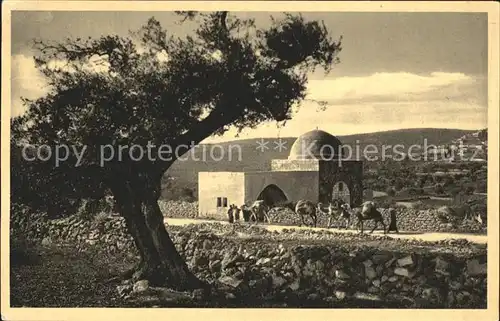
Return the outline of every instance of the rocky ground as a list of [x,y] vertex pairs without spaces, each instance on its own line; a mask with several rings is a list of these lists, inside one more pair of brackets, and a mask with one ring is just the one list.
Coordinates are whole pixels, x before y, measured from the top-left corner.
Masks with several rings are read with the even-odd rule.
[[257,226],[211,223],[182,226],[168,226],[168,230],[178,249],[194,273],[203,279],[218,285],[221,291],[207,300],[199,292],[179,293],[162,288],[150,287],[146,280],[137,283],[109,281],[138,261],[129,238],[123,231],[123,219],[108,217],[95,222],[82,222],[72,218],[41,226],[45,237],[35,246],[25,246],[11,252],[11,305],[16,306],[51,306],[80,307],[84,306],[267,307],[376,307],[427,308],[431,307],[484,308],[486,303],[486,246],[469,243],[465,240],[449,240],[441,242],[424,242],[413,240],[397,240],[384,236],[332,233],[328,231],[290,230],[271,232]]

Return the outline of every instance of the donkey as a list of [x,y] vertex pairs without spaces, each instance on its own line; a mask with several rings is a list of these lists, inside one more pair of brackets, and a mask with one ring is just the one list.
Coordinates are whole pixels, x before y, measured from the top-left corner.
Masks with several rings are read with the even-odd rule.
[[375,222],[374,226],[370,232],[371,234],[378,226],[379,221],[382,225],[384,230],[384,234],[387,234],[386,226],[383,220],[382,214],[376,209],[375,203],[371,201],[366,201],[368,202],[363,203],[361,208],[355,208],[355,214],[358,220],[358,226],[360,226],[360,233],[363,233],[364,229],[364,221],[372,220]]
[[300,215],[301,220],[301,224],[298,226],[307,225],[304,219],[304,216],[309,216],[312,220],[312,226],[316,227],[317,225],[317,216],[316,211],[317,209],[313,202],[306,200],[300,200],[296,203],[295,210],[296,214]]

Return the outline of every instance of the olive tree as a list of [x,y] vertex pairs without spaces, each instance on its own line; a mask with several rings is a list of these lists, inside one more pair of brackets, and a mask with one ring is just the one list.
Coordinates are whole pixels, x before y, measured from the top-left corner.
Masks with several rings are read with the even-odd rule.
[[[258,28],[252,19],[241,19],[225,11],[208,13],[178,12],[180,22],[196,25],[191,35],[181,38],[169,34],[155,18],[150,18],[144,26],[125,37],[110,35],[85,39],[68,39],[58,42],[35,41],[37,67],[47,79],[51,89],[44,97],[26,102],[28,112],[13,120],[16,138],[37,145],[85,147],[85,155],[76,167],[74,156],[59,166],[51,169],[53,175],[60,177],[59,195],[65,193],[63,186],[71,181],[81,182],[69,189],[75,192],[94,191],[93,195],[102,196],[107,188],[113,195],[119,212],[124,218],[141,257],[140,263],[134,270],[133,279],[148,279],[151,283],[181,290],[197,288],[205,285],[189,269],[175,247],[164,226],[163,217],[157,202],[161,191],[161,178],[178,157],[209,136],[222,134],[232,127],[240,131],[267,121],[283,122],[292,118],[292,107],[305,99],[308,73],[319,67],[329,72],[338,60],[342,39],[333,40],[322,22],[305,20],[301,15],[286,14],[279,20],[272,18],[267,28]],[[118,154],[119,146],[141,146],[149,155],[142,155],[139,148]],[[181,154],[162,154],[162,146],[168,146],[168,152],[186,147]]]

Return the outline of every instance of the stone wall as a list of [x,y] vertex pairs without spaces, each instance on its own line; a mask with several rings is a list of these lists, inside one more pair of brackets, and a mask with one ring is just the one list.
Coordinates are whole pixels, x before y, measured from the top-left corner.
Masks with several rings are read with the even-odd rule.
[[181,201],[163,201],[159,200],[158,203],[165,217],[180,218],[195,218],[199,216],[198,211],[198,202],[193,202],[193,203]]
[[[261,230],[250,234],[262,236],[264,240],[253,239],[242,241],[230,226],[214,223],[181,227],[169,226],[169,232],[177,248],[192,270],[201,278],[227,284],[234,298],[244,293],[264,298],[294,297],[298,300],[323,300],[334,304],[351,298],[368,297],[374,300],[398,300],[405,307],[486,308],[486,251],[478,253],[457,255],[445,253],[421,252],[403,246],[397,251],[382,250],[378,248],[353,246],[349,247],[313,245],[299,246],[284,242],[276,241],[276,233]],[[12,235],[22,235],[33,241],[40,241],[44,245],[55,243],[71,243],[84,252],[87,247],[99,248],[106,252],[125,251],[135,252],[132,240],[126,231],[124,220],[120,217],[101,215],[93,221],[82,221],[76,217],[50,221],[41,219],[27,227],[21,223],[13,224]],[[283,231],[294,237],[291,231]]]
[[[396,208],[397,226],[400,231],[423,232],[481,232],[485,233],[485,228],[476,222],[470,222],[453,225],[454,224],[442,222],[440,218],[437,210],[422,210],[402,208]],[[271,220],[274,224],[289,225],[298,225],[301,219],[296,214],[286,208],[285,210],[272,210]],[[328,216],[319,213],[317,227],[326,227],[328,222]],[[380,209],[384,219],[384,222],[388,228],[390,222],[390,218],[389,209]],[[335,219],[331,225],[333,227],[345,227],[345,222]],[[373,221],[368,221],[364,223],[364,230],[373,228]],[[353,216],[351,222],[351,229],[357,225],[357,219]],[[382,226],[379,224],[377,230],[381,230]]]
[[[477,223],[467,223],[467,225],[453,225],[449,223],[444,223],[440,220],[438,210],[423,210],[404,208],[396,208],[397,215],[398,229],[402,231],[429,232],[485,232],[484,227]],[[159,203],[165,217],[192,218],[198,217],[197,202],[191,203],[179,201],[160,201]],[[300,218],[290,210],[271,210],[271,223],[285,225],[300,225]],[[328,219],[326,215],[318,214],[318,227],[326,227]],[[390,222],[389,209],[381,209],[385,224],[389,225]],[[332,227],[343,227],[344,222],[334,221]],[[365,222],[365,229],[371,229],[374,222]],[[357,222],[354,217],[352,223],[353,228]],[[383,228],[379,224],[379,229]]]

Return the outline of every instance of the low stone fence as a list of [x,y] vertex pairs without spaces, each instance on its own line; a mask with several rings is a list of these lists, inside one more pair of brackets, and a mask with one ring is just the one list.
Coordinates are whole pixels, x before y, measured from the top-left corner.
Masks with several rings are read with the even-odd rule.
[[[397,221],[397,226],[400,231],[429,232],[481,232],[485,233],[484,227],[474,221],[456,225],[442,222],[437,211],[438,210],[422,210],[402,208],[395,208]],[[301,222],[300,217],[289,209],[277,210],[272,209],[271,212],[271,220],[274,224],[285,225],[299,225]],[[317,227],[326,227],[328,223],[328,216],[320,213],[318,217]],[[379,210],[384,218],[384,222],[388,228],[391,220],[390,218],[389,209],[383,208]],[[346,222],[339,220],[332,220],[331,227],[345,227]],[[368,221],[364,223],[364,229],[367,230],[373,228],[374,221]],[[358,222],[357,218],[353,216],[350,223],[352,229]],[[306,223],[311,223],[310,219],[306,217]],[[381,230],[383,225],[379,224],[377,229]]]
[[[437,210],[423,210],[404,208],[396,208],[398,229],[404,231],[427,232],[485,232],[483,226],[476,222],[459,225],[454,225],[450,223],[445,223],[441,221]],[[160,207],[165,217],[186,218],[205,218],[198,216],[198,202],[191,203],[179,201],[159,201]],[[292,211],[288,209],[272,209],[270,213],[272,223],[282,225],[293,225],[298,226],[301,222],[300,217]],[[318,216],[318,227],[326,227],[328,222],[328,216],[320,214]],[[389,209],[382,208],[381,211],[384,218],[384,222],[388,227],[390,220]],[[345,223],[335,219],[332,223],[332,227],[343,227]],[[373,221],[365,222],[365,229],[371,229],[373,226]],[[354,216],[351,223],[353,227],[357,224],[357,220]],[[379,223],[379,229],[383,228]],[[310,220],[305,222],[309,224]]]
[[180,218],[194,218],[198,217],[198,202],[191,202],[193,203],[182,201],[167,201],[160,200],[158,203],[165,217]]
[[[274,240],[275,233],[259,232],[269,236],[268,240],[262,239],[241,239],[229,226],[215,223],[179,227],[169,226],[169,232],[180,253],[194,272],[203,279],[216,280],[227,285],[231,290],[231,298],[244,294],[264,298],[294,297],[298,300],[322,300],[334,304],[352,298],[366,297],[376,300],[399,300],[405,307],[486,308],[486,250],[477,254],[460,255],[432,252],[418,252],[403,246],[401,251],[391,251],[373,247],[350,247],[316,245],[300,246]],[[76,217],[50,221],[41,219],[23,230],[13,230],[12,235],[20,235],[47,245],[53,243],[72,243],[82,252],[89,247],[97,247],[111,253],[118,251],[135,251],[132,240],[126,231],[124,220],[119,217],[102,215],[93,221],[81,221]],[[14,228],[21,228],[23,224],[16,224]],[[224,233],[213,233],[222,228]],[[122,285],[121,292],[128,292]]]

